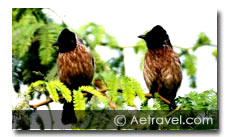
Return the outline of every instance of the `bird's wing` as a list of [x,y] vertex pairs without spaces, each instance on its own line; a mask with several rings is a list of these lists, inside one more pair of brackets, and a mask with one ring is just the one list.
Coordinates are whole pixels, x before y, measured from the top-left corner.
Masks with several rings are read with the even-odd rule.
[[144,60],[144,68],[143,72],[145,81],[147,86],[150,91],[150,93],[152,93],[156,92],[158,87],[157,81],[158,77],[157,79],[158,75],[158,65],[151,52],[147,52]]
[[168,98],[169,99],[174,99],[176,95],[177,91],[181,84],[182,78],[182,73],[181,66],[180,62],[179,57],[172,49],[168,49],[165,53],[166,54],[164,59],[162,59],[163,61],[164,62],[160,64],[162,65],[160,70],[161,70],[161,80],[162,87],[159,92],[160,92],[161,95]]

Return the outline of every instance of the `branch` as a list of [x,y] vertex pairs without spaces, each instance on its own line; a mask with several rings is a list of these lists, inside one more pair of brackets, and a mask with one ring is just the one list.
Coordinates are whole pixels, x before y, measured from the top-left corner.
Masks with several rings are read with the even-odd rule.
[[[99,92],[103,93],[106,97],[108,96],[104,93],[107,91],[108,87],[108,86],[103,77],[102,77],[102,81],[99,79],[95,79],[94,84],[98,89],[99,87]],[[108,104],[111,109],[115,110],[116,108],[116,104],[112,101],[111,100]],[[103,82],[107,88],[103,88],[103,86],[102,82],[103,80]],[[120,92],[119,89],[118,92]]]
[[115,103],[111,101],[111,102],[108,103],[109,107],[114,110],[116,109],[116,104]]
[[[169,105],[171,104],[171,102],[165,98],[160,95],[161,94],[158,94],[159,98],[164,102]],[[145,96],[147,99],[153,98],[153,95],[150,93],[146,93]]]
[[159,98],[164,102],[169,105],[171,105],[171,102],[165,98],[163,97],[159,94],[158,93]]
[[182,106],[183,105],[179,106],[174,110],[167,115],[166,117],[169,117],[179,110],[180,110],[180,109]]
[[145,96],[147,99],[153,98],[153,95],[150,93],[146,93]]
[[[46,105],[47,105],[52,102],[54,101],[50,98],[47,98],[46,100],[37,104],[31,105],[30,106],[31,108],[36,109],[41,106]],[[103,95],[108,96],[104,93],[108,90],[108,88],[104,88],[102,85],[102,81],[100,80],[95,80],[95,86],[100,89],[98,90],[99,92],[105,94]],[[113,102],[111,100],[108,104],[110,108],[112,108],[114,111],[116,108],[116,104]],[[149,99],[153,97],[154,96],[150,93],[146,93],[145,96],[145,97]],[[82,93],[84,97],[88,97],[88,93],[84,92],[85,93]],[[122,89],[118,89],[118,92],[122,93],[123,91]],[[60,97],[60,99],[63,99],[63,97]],[[107,83],[104,84],[107,85]]]
[[[178,46],[175,46],[173,45],[174,48],[183,49],[184,50],[188,50],[194,48],[195,46],[190,47],[186,48]],[[217,45],[212,44],[210,45],[203,45],[206,46],[213,47],[217,47]]]
[[30,107],[36,109],[41,106],[44,105],[48,104],[53,101],[51,98],[49,98],[44,101],[34,105],[30,105]]
[[[46,105],[47,105],[52,102],[53,102],[52,98],[48,98],[42,102],[38,103],[39,104],[29,105],[29,106],[34,109],[36,109],[41,106]],[[108,90],[105,88],[104,89],[100,89],[99,92],[104,93]],[[88,93],[83,93],[83,96],[86,97],[88,96]],[[60,99],[63,99],[63,97],[60,97]],[[113,105],[112,104],[112,106],[113,106]]]
[[100,89],[99,92],[104,93],[107,91],[107,88],[102,88],[104,89]]
[[62,24],[65,24],[66,26],[66,24],[62,18],[62,17],[58,15],[58,13],[54,10],[50,8],[45,8],[52,12],[58,17],[59,17],[62,22]]

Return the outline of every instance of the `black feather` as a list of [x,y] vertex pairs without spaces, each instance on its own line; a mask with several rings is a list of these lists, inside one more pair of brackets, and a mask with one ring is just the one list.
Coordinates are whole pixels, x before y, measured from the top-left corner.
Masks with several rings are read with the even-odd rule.
[[165,29],[159,25],[156,26],[150,31],[145,35],[139,36],[139,38],[141,38],[145,40],[147,44],[148,49],[154,49],[162,47],[164,44],[168,45],[172,47],[171,43],[170,42],[169,37],[166,31],[167,30],[163,30]]
[[59,52],[62,53],[68,52],[73,50],[75,49],[77,44],[76,39],[75,33],[72,32],[67,29],[64,29],[60,34],[56,43],[52,44],[55,46],[58,46],[59,48]]

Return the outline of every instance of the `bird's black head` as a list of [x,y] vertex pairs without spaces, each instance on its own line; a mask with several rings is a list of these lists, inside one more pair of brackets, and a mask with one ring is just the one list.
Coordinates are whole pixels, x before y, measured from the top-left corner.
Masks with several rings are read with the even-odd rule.
[[59,52],[63,53],[71,51],[75,49],[77,45],[75,33],[72,32],[67,29],[63,29],[58,38],[57,42],[52,45],[54,46],[58,46],[59,48]]
[[169,36],[168,36],[166,31],[159,25],[156,26],[150,31],[144,35],[137,36],[139,37],[137,38],[141,38],[145,40],[147,44],[148,49],[154,49],[162,47],[165,43],[166,44],[172,47],[171,42],[170,44]]

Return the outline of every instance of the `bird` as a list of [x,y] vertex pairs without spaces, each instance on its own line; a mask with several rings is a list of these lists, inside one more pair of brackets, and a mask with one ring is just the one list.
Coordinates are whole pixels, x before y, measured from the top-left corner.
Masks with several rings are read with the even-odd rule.
[[182,80],[182,74],[181,63],[178,55],[173,49],[173,47],[170,41],[169,36],[166,31],[162,26],[158,25],[154,27],[148,32],[144,35],[139,35],[138,38],[140,38],[144,40],[147,46],[147,51],[145,55],[144,60],[143,67],[144,65],[143,73],[144,79],[148,89],[153,98],[155,93],[158,93],[158,97],[169,106],[169,109],[172,110],[176,108],[175,102],[174,100],[176,96],[178,90],[181,84]]
[[[70,31],[70,30],[66,28],[61,31],[61,32],[58,37],[57,41],[52,45],[54,46],[58,46],[59,51],[57,59],[57,71],[59,78],[59,80],[65,84],[71,91],[76,90],[81,86],[90,85],[92,81],[94,75],[95,69],[95,65],[94,58],[91,52],[85,45],[82,40],[75,33]],[[74,111],[73,103],[69,101],[69,103],[65,101],[63,107],[62,116],[61,120],[64,125],[76,123],[76,119]]]

